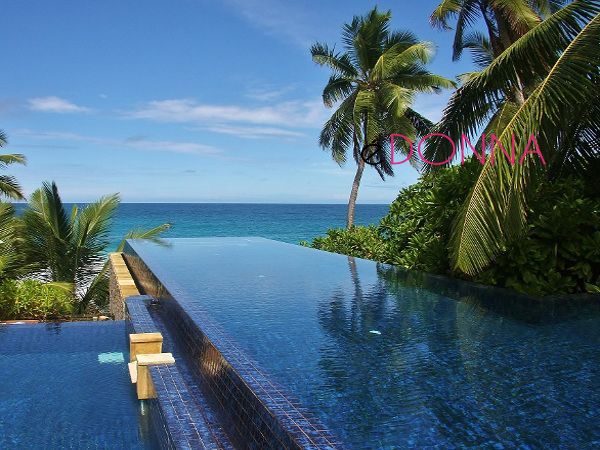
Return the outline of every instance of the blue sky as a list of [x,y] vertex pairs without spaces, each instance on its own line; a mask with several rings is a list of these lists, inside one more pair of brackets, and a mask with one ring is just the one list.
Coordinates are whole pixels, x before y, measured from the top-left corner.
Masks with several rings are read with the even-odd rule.
[[[343,23],[377,5],[393,12],[393,29],[409,29],[438,47],[431,70],[451,78],[472,68],[467,54],[459,64],[451,61],[451,33],[431,29],[427,20],[437,1],[408,2],[399,0],[387,2],[349,1],[302,2],[277,0],[167,0],[45,1],[5,2],[2,9],[3,24],[0,28],[0,127],[10,136],[7,151],[27,154],[28,167],[11,168],[29,194],[44,180],[56,180],[65,201],[89,201],[107,193],[120,192],[124,201],[346,203],[354,172],[353,161],[340,169],[317,144],[320,128],[331,112],[322,105],[320,94],[330,72],[316,65],[310,60],[309,47],[314,41],[337,43]],[[390,203],[401,188],[415,181],[417,175],[409,166],[398,166],[395,177],[382,182],[372,169],[364,176],[358,203]],[[418,97],[415,108],[433,120],[438,119],[451,92]]]

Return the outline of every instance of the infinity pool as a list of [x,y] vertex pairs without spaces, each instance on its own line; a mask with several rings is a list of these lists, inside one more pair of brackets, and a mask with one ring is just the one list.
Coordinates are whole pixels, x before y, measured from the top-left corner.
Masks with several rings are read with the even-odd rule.
[[[349,448],[463,447],[519,448],[591,448],[600,445],[600,319],[596,316],[570,316],[569,320],[535,323],[519,319],[519,314],[502,315],[476,303],[448,297],[417,283],[408,283],[399,270],[385,265],[258,238],[172,239],[167,247],[139,241],[129,241],[128,253],[139,256],[146,266],[191,317],[209,317],[227,333],[232,343],[252,358],[266,374],[309,409]],[[504,302],[504,291],[490,291],[493,301]]]
[[127,367],[128,356],[125,322],[76,323],[24,325],[0,325],[0,449],[97,449],[152,449],[158,447],[150,428],[150,421],[137,398],[128,378]]

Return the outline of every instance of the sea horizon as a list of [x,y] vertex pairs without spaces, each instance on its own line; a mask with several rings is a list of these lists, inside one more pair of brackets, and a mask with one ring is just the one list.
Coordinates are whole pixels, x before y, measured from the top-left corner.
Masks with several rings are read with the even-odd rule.
[[[325,235],[328,229],[346,227],[347,204],[274,203],[228,203],[138,202],[124,202],[119,205],[109,233],[109,251],[114,251],[128,231],[136,229],[149,229],[165,223],[171,224],[171,228],[162,235],[166,238],[220,237],[230,236],[257,236],[295,244],[301,241],[311,241],[316,237]],[[388,212],[389,204],[377,204],[359,203],[356,208],[355,225],[369,225],[378,223]],[[19,202],[14,204],[17,214],[21,214],[27,204]],[[76,204],[82,205],[88,202],[64,202],[67,209]]]
[[[165,201],[120,201],[120,204],[234,204],[279,205],[342,205],[347,206],[347,202],[336,203],[330,202],[315,203],[313,202],[228,202],[224,201],[214,202],[207,201],[201,202],[191,202],[173,201],[169,202]],[[83,204],[89,204],[94,202],[92,201],[64,201],[64,205]],[[385,203],[357,202],[356,205],[374,205],[389,206],[389,203]],[[12,201],[11,204],[16,205],[27,205],[29,201]]]

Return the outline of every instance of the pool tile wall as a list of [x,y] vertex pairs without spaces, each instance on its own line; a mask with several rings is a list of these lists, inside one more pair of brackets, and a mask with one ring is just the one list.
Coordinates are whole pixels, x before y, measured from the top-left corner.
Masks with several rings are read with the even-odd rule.
[[327,449],[342,448],[341,444],[314,415],[304,408],[264,374],[253,361],[240,351],[221,329],[196,305],[186,305],[186,311],[163,286],[131,248],[127,246],[124,257],[136,281],[142,290],[160,300],[169,324],[177,336],[178,343],[183,346],[199,382],[212,402],[217,405],[221,419],[233,435],[233,440],[243,444],[244,448],[263,449]]
[[[214,439],[208,425],[200,413],[193,405],[182,375],[176,365],[152,366],[150,372],[158,398],[146,401],[150,411],[153,425],[163,448],[212,450],[221,448]],[[147,296],[139,295],[126,298],[126,305],[128,316],[128,332],[133,333],[146,333],[159,331],[148,310],[148,306],[152,299]]]

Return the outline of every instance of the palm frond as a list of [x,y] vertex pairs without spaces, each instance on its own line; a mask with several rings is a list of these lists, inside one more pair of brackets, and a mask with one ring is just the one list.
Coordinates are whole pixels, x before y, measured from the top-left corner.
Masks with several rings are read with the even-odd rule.
[[356,80],[348,78],[342,75],[332,74],[328,82],[323,91],[322,97],[324,103],[327,107],[331,107],[336,103],[344,100],[352,93],[355,88]]
[[[0,197],[5,197],[12,200],[20,200],[24,199],[22,189],[15,177],[6,175],[0,176]],[[20,154],[0,154],[0,169],[4,169],[11,164],[26,164],[26,158]],[[0,147],[6,144],[6,137],[0,130]]]
[[354,58],[358,66],[364,74],[367,74],[374,66],[383,51],[389,35],[389,22],[391,18],[391,11],[380,13],[375,6],[361,21],[353,40]]
[[474,62],[479,68],[484,68],[490,65],[494,58],[494,51],[488,37],[479,32],[473,32],[465,36],[463,44],[463,47],[470,50]]
[[414,44],[418,43],[419,41],[417,37],[414,33],[409,30],[399,30],[390,32],[387,37],[384,45],[383,50],[386,51],[394,47],[399,44],[401,44],[407,47]]
[[[537,84],[538,80],[546,78],[548,68],[554,65],[562,50],[566,48],[585,24],[592,20],[598,12],[599,6],[598,0],[575,0],[530,31],[495,59],[493,63],[485,69],[475,74],[452,95],[446,108],[442,119],[436,128],[437,132],[458,138],[462,135],[473,136],[486,125],[491,113],[504,102],[505,94],[521,87],[520,82]],[[443,142],[438,146],[429,146],[427,150],[427,159],[438,162],[445,161],[450,153],[448,148]],[[577,90],[578,86],[570,82],[565,86],[565,90]],[[533,54],[536,59],[536,64],[531,64]],[[521,70],[517,74],[516,66]],[[591,82],[588,78],[586,86]],[[598,54],[592,50],[591,54]]]
[[22,218],[25,236],[23,248],[25,261],[35,270],[42,271],[37,275],[50,281],[65,282],[73,282],[75,269],[70,259],[69,244],[73,232],[69,217],[65,210],[57,188],[56,184],[43,183],[42,188],[38,189],[30,197],[28,207],[23,214]]
[[164,246],[169,245],[161,237],[162,234],[170,229],[173,225],[166,223],[150,229],[137,229],[129,231],[123,239],[119,245],[116,251],[121,253],[124,249],[125,245],[127,239],[140,239],[145,240]]
[[459,60],[462,54],[464,47],[464,43],[463,38],[465,31],[470,25],[474,24],[477,19],[478,14],[481,12],[479,0],[462,0],[460,9],[458,12],[453,44],[453,53],[452,57],[453,61]]
[[0,175],[0,195],[9,199],[16,200],[20,200],[24,199],[21,186],[18,182],[15,177],[6,175]]
[[335,71],[335,73],[342,75],[348,78],[353,78],[358,76],[358,70],[354,67],[349,55],[345,53],[336,53],[334,49],[330,49],[326,44],[316,43],[311,48],[311,53],[313,61],[319,65],[328,67]]
[[354,105],[357,95],[357,90],[341,103],[337,110],[333,113],[331,117],[325,124],[320,134],[319,144],[323,149],[331,151],[332,158],[340,165],[346,161],[346,152],[354,146],[354,141],[356,126],[354,119]]
[[20,154],[0,154],[0,169],[3,169],[12,164],[21,164],[25,165],[26,163],[26,158],[24,155]]
[[400,69],[407,67],[412,67],[419,63],[426,64],[430,62],[434,52],[433,44],[429,42],[420,42],[408,46],[403,43],[398,43],[383,53],[376,61],[372,69],[370,79],[374,81],[385,79],[390,77]]
[[531,2],[527,0],[490,0],[491,6],[501,12],[513,29],[520,35],[525,33],[536,26],[541,22],[540,18],[531,7]]
[[433,27],[447,30],[451,29],[449,23],[449,19],[450,19],[458,14],[461,8],[461,0],[443,0],[437,7],[433,12],[430,17],[430,22]]
[[21,255],[17,246],[18,241],[16,221],[14,215],[14,208],[9,203],[0,203],[0,280],[7,278],[19,276],[22,264]]
[[96,275],[105,258],[104,252],[109,243],[108,235],[114,214],[119,204],[119,197],[116,193],[112,195],[105,196],[81,209],[74,209],[72,222],[73,226],[73,234],[71,242],[73,265],[78,268],[75,281],[78,286],[87,286]]
[[[513,71],[505,66],[518,64],[533,52],[543,56],[550,68],[536,88],[516,112],[500,134],[499,141],[508,149],[513,137],[524,146],[531,135],[536,136],[549,152],[562,150],[557,140],[559,126],[563,124],[563,117],[572,117],[589,98],[597,96],[597,81],[599,76],[600,54],[597,50],[600,27],[599,3],[594,1],[575,1],[558,12],[524,36],[503,53],[475,83],[485,86],[491,74],[501,73],[507,75],[509,83],[517,78]],[[517,236],[523,229],[526,219],[527,184],[539,169],[538,159],[523,156],[519,164],[512,167],[505,158],[498,158],[493,165],[488,159],[468,199],[452,236],[452,256],[455,267],[467,273],[473,274],[484,268],[503,247],[507,239]]]

